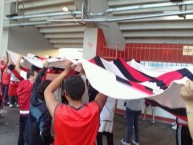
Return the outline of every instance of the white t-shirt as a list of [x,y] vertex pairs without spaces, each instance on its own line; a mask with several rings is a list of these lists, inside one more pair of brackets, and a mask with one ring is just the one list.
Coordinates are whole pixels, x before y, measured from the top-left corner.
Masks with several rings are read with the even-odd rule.
[[20,76],[24,78],[26,81],[27,79],[27,72],[22,70],[20,72]]
[[7,69],[7,73],[11,75],[10,80],[11,81],[20,82],[20,78],[19,80],[9,69]]

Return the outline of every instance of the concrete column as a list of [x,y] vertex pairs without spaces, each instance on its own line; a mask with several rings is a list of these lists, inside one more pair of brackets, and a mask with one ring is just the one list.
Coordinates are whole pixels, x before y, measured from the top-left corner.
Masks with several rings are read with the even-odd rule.
[[0,25],[1,28],[2,26],[2,31],[0,31],[0,35],[2,36],[1,39],[2,40],[0,44],[1,55],[4,55],[5,57],[6,51],[8,48],[8,42],[9,28],[3,28],[4,25],[8,25],[9,23],[9,21],[5,21],[4,23],[3,19],[6,15],[10,14],[11,4],[10,2],[4,2],[3,7],[3,8],[0,15],[2,14],[2,20],[0,19],[1,20],[0,23],[2,23],[2,25]]
[[[106,41],[108,46],[113,49],[114,47],[115,49],[115,46],[119,45],[119,49],[122,50],[126,49],[125,48],[125,40],[121,31],[120,30],[119,25],[115,22],[107,23],[103,22],[103,23],[101,22],[96,24],[98,25],[97,26],[101,29],[102,29],[105,36]],[[108,0],[88,0],[89,4],[89,8],[90,12],[96,13],[99,12],[104,12],[108,7],[108,3],[107,5]],[[108,16],[103,16],[106,17]]]
[[4,0],[0,0],[0,49],[1,53],[3,49],[2,47],[2,43],[3,29],[3,21],[4,7]]
[[83,49],[84,47],[83,52],[83,58],[88,60],[88,59],[92,58],[96,56],[97,42],[98,32],[98,28],[92,27],[86,27],[84,32],[84,36]]

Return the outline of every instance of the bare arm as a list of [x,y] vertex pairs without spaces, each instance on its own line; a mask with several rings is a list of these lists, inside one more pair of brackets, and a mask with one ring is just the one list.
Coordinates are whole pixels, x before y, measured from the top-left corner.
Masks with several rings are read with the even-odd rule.
[[64,64],[65,69],[59,76],[54,79],[46,89],[44,93],[46,104],[50,113],[53,119],[54,117],[54,111],[57,105],[58,105],[58,100],[57,102],[56,98],[54,94],[54,91],[59,87],[62,82],[67,76],[71,71],[72,70],[73,70],[75,66],[73,65],[71,61],[67,60],[66,60]]
[[185,101],[186,107],[186,111],[191,113],[187,113],[188,122],[189,130],[192,138],[193,140],[193,82],[189,80],[188,80],[185,85],[182,86],[180,90],[180,94],[184,101]]
[[108,97],[101,93],[98,93],[95,99],[96,102],[97,100],[97,104],[98,103],[100,108],[100,112],[101,112],[106,102],[107,98]]
[[17,61],[15,67],[15,69],[19,74],[21,70],[20,66],[20,62],[22,58],[22,56],[20,55]]

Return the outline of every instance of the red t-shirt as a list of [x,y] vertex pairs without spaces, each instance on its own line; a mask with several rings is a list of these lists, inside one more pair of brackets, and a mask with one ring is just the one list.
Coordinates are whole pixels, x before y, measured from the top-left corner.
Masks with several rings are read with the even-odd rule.
[[100,115],[99,109],[100,111],[99,107],[98,102],[94,101],[92,102],[87,104],[78,110],[74,109],[71,107],[67,105],[61,104],[57,107],[55,111],[54,122],[55,140],[54,145],[95,145],[96,138],[99,127],[99,113]]
[[2,82],[4,85],[8,85],[10,81],[10,74],[9,74],[5,71],[3,71],[2,78]]
[[30,99],[33,87],[33,83],[28,80],[24,80],[20,82],[17,88],[18,103],[20,107],[20,114],[24,115],[29,114],[30,104]]
[[0,68],[3,73],[4,71],[5,70],[7,66],[5,65],[0,64]]

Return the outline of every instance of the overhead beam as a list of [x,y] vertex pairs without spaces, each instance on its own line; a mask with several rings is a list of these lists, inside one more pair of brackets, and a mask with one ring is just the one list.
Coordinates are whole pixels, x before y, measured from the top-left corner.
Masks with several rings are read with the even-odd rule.
[[54,44],[54,46],[53,44],[54,48],[83,48],[83,44]]
[[[130,38],[126,39],[126,43],[153,43],[151,42],[155,43],[159,43],[163,44],[164,42],[164,44],[168,43],[169,45],[169,43],[176,44],[192,44],[193,40],[193,38],[184,38],[186,37],[181,38],[171,37],[173,38],[169,37],[162,37],[158,38]],[[144,49],[148,49],[147,47]]]
[[[17,0],[4,0],[5,3],[8,3],[17,2]],[[30,0],[18,0],[18,2],[20,2],[24,1],[25,2]]]
[[44,37],[50,39],[52,39],[57,38],[55,39],[60,38],[67,38],[65,39],[69,38],[73,38],[71,39],[78,38],[84,38],[84,33],[57,33],[53,34],[47,33],[49,34],[45,34]]
[[68,11],[66,12],[61,12],[49,13],[37,14],[31,15],[27,15],[17,16],[9,18],[4,18],[4,21],[11,20],[27,19],[32,18],[47,17],[59,16],[72,15],[79,15],[82,13],[79,11],[69,11],[71,12]]
[[84,25],[85,24],[75,23],[62,23],[60,24],[55,24],[41,25],[35,25],[35,27],[40,28],[46,28],[59,27],[67,27],[80,26]]
[[[30,18],[29,21],[44,21],[52,19],[74,19],[74,16],[72,15],[64,15],[62,16],[55,16],[51,17],[53,16],[42,17],[34,18]],[[81,18],[81,16],[80,15],[76,15],[76,18]]]
[[50,39],[49,42],[53,44],[61,44],[65,43],[74,44],[82,44],[83,43],[83,39]]
[[181,38],[186,37],[190,37],[192,38],[193,37],[192,33],[193,35],[193,30],[156,30],[154,31],[135,31],[123,32],[123,37],[129,38],[138,37],[140,38],[145,37],[143,38],[150,37],[154,38],[158,37],[156,38],[163,37],[183,37]]
[[166,17],[156,17],[158,18],[154,17],[156,18],[143,19],[139,19],[127,21],[123,21],[117,22],[120,26],[121,24],[136,23],[146,23],[161,22],[177,22],[175,23],[182,21],[192,21],[192,19],[188,19],[184,20],[184,18],[177,17],[179,18],[177,19],[172,19],[173,16],[170,16]]
[[58,27],[56,28],[40,28],[39,32],[42,33],[59,33],[68,32],[66,33],[71,32],[84,32],[84,27],[75,27],[71,28],[61,27],[63,28]]
[[[52,6],[40,8],[36,8],[25,10],[24,8],[25,12],[25,15],[31,15],[36,14],[47,13],[58,12],[62,12],[63,11],[63,7],[64,5],[60,5],[58,6]],[[70,9],[68,10],[75,10],[75,5],[66,5],[64,6],[66,6]]]
[[170,29],[170,30],[172,29],[176,30],[185,29],[193,29],[193,20],[189,21],[183,20],[185,21],[168,21],[156,22],[158,21],[150,22],[132,22],[128,23],[120,24],[120,30],[124,31],[135,30],[135,31],[142,30],[159,30]]
[[108,2],[108,6],[111,7],[127,6],[131,5],[135,5],[147,3],[155,3],[168,2],[168,0],[139,0],[141,1],[134,0],[136,1],[130,0],[109,0]]
[[[166,12],[164,13],[175,11],[179,11],[179,7],[178,6],[174,6],[172,7],[161,7],[157,8],[145,9],[140,9],[129,11],[114,12],[113,15],[116,16],[127,16],[143,14],[159,13],[161,13]],[[187,10],[189,10],[193,9],[193,5],[187,5]]]
[[[59,5],[63,6],[62,5],[70,4],[74,4],[74,1],[72,0],[42,0],[44,1],[40,0],[38,1],[36,1],[24,2],[24,8],[27,9],[35,8],[44,7]],[[19,9],[23,9],[23,5],[21,2],[18,7]]]
[[[158,3],[154,3],[150,4],[144,3],[140,5],[128,6],[121,7],[111,8],[107,9],[104,13],[111,13],[125,11],[137,10],[144,9],[149,9],[153,8],[166,7],[178,6],[189,5],[193,5],[193,1],[183,1],[181,2],[172,2]],[[99,15],[104,14],[102,13],[100,14],[99,12]]]

